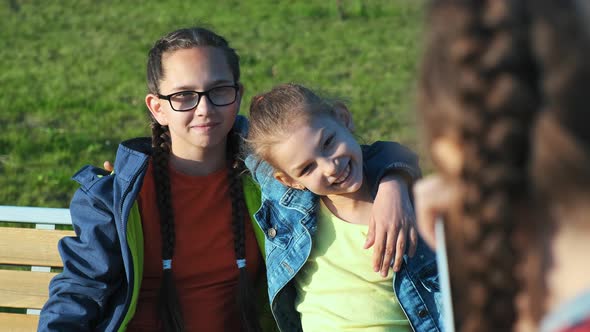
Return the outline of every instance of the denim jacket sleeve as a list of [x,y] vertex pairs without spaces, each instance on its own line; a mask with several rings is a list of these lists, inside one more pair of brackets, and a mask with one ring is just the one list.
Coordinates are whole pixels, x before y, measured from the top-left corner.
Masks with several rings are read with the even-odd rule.
[[409,185],[413,184],[421,175],[417,155],[405,146],[395,142],[378,141],[370,145],[363,145],[362,148],[363,153],[364,169],[370,188],[373,188],[373,195],[375,194],[379,183],[384,176],[390,174],[399,174],[403,176]]
[[63,272],[54,277],[49,286],[49,298],[42,310],[40,316],[38,331],[90,331],[95,330],[104,314],[111,294],[120,288],[120,285],[125,278],[118,237],[113,214],[104,202],[90,196],[82,187],[75,194],[70,206],[70,210],[76,236],[63,238],[59,243],[58,248],[64,264]]

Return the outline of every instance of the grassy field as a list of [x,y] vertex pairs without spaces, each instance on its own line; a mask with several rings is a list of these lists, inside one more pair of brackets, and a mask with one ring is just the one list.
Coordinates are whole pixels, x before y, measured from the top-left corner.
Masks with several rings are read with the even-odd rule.
[[0,94],[0,205],[28,205],[66,207],[77,185],[69,177],[84,164],[101,165],[104,159],[113,160],[118,142],[126,138],[149,135],[147,112],[142,101],[145,95],[145,65],[147,52],[155,40],[168,31],[184,26],[206,25],[226,37],[241,56],[243,82],[247,91],[241,114],[245,114],[251,96],[276,84],[289,81],[303,83],[347,101],[353,113],[358,133],[365,141],[383,139],[400,141],[415,148],[417,139],[412,104],[412,92],[422,25],[422,4],[415,0],[342,0],[345,18],[340,17],[335,1],[323,0],[306,1],[202,0],[195,1],[29,0],[8,0],[0,3],[0,82],[3,90]]

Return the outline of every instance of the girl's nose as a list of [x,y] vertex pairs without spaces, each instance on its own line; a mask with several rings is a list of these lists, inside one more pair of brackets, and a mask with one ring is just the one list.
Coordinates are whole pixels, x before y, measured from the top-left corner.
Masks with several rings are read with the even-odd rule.
[[198,104],[195,109],[195,115],[200,116],[204,116],[213,111],[215,107],[209,100],[206,96],[202,96]]
[[338,163],[336,158],[323,158],[322,165],[324,172],[325,176],[335,176],[338,170]]

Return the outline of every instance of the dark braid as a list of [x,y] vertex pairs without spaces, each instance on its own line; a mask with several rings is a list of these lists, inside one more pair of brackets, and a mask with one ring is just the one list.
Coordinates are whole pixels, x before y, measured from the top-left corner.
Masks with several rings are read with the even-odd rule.
[[464,160],[463,170],[458,180],[464,191],[447,217],[449,255],[455,311],[459,329],[463,331],[511,331],[516,317],[514,298],[517,290],[521,291],[534,324],[543,314],[546,297],[544,276],[551,260],[547,250],[549,241],[557,222],[571,226],[571,220],[551,220],[551,208],[557,206],[579,208],[575,204],[585,204],[590,196],[590,131],[586,130],[590,114],[587,110],[587,87],[590,82],[590,26],[588,22],[590,8],[585,1],[567,0],[486,0],[439,0],[432,3],[430,17],[430,39],[425,51],[420,87],[419,108],[430,143],[450,133],[458,133]]
[[[165,265],[173,259],[175,243],[174,218],[172,204],[172,198],[169,173],[168,169],[171,146],[169,128],[162,126],[156,121],[152,119],[152,140],[153,154],[152,159],[154,170],[153,174],[155,183],[156,195],[160,220],[162,243],[162,259]],[[159,297],[159,309],[164,330],[169,332],[180,331],[184,331],[184,325],[178,296],[172,272],[171,266],[164,266],[163,271]]]
[[522,285],[515,273],[522,254],[514,240],[519,220],[515,208],[522,205],[527,189],[527,164],[529,152],[529,131],[540,104],[537,82],[538,74],[531,57],[530,42],[528,38],[529,21],[524,1],[494,0],[481,1],[449,0],[434,2],[431,9],[431,37],[426,49],[421,80],[421,110],[431,140],[451,131],[457,133],[464,155],[464,164],[459,180],[463,188],[457,209],[448,219],[449,266],[451,271],[451,286],[455,303],[455,320],[460,331],[511,331],[517,318],[515,298]]
[[232,204],[232,225],[234,236],[234,247],[239,271],[238,290],[237,301],[241,314],[242,322],[247,331],[261,331],[256,310],[254,292],[249,281],[246,265],[246,256],[245,247],[246,243],[245,226],[246,209],[241,176],[246,167],[240,157],[239,159],[241,139],[236,132],[232,129],[228,135],[227,148],[227,158],[230,195]]

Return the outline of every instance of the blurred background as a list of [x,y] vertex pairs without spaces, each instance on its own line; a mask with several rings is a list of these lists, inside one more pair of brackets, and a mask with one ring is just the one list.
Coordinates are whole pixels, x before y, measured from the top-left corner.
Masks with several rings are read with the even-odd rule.
[[82,0],[5,0],[0,3],[0,176],[0,205],[25,205],[55,207],[66,207],[77,186],[70,178],[81,167],[87,164],[101,166],[104,160],[113,160],[118,142],[131,137],[150,135],[148,115],[144,102],[146,92],[145,71],[148,50],[161,35],[181,27],[200,25],[210,28],[225,37],[241,56],[242,82],[246,89],[241,114],[247,115],[250,98],[255,94],[283,82],[298,82],[316,89],[327,96],[343,99],[352,110],[359,139],[367,144],[375,140],[395,140],[418,150],[416,126],[413,111],[413,89],[421,39],[423,0],[333,0],[293,1],[248,0],[144,1]]

